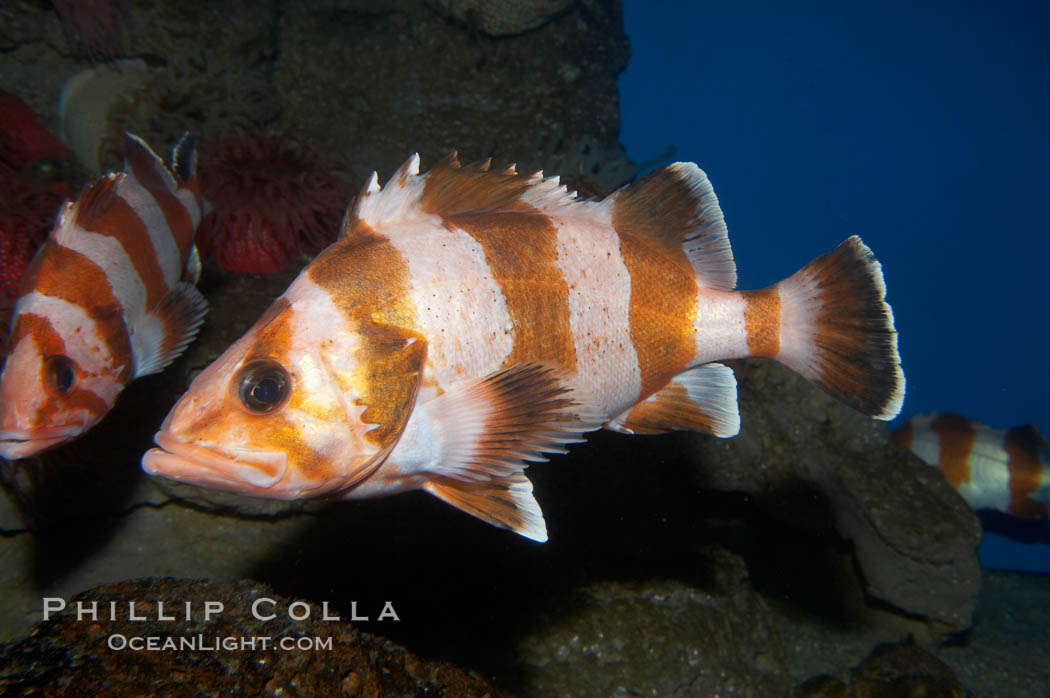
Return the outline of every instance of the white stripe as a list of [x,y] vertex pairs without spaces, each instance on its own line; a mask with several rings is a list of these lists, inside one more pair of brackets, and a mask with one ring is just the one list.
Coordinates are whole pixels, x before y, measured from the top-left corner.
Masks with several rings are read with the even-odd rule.
[[1008,513],[1010,502],[1009,479],[1009,454],[1002,446],[1006,431],[993,429],[983,424],[972,422],[973,427],[977,433],[968,460],[970,472],[970,483],[964,483],[959,487],[959,492],[973,508],[994,508]]
[[172,290],[182,274],[182,259],[177,245],[163,212],[152,193],[147,190],[133,176],[123,175],[117,185],[117,192],[138,216],[145,226],[153,246],[167,288]]
[[118,374],[124,366],[114,365],[114,359],[104,338],[98,333],[95,321],[79,306],[62,299],[52,297],[33,291],[22,297],[18,303],[17,314],[31,313],[47,318],[53,330],[63,339],[67,356],[75,362],[86,376],[81,386],[92,391],[109,405],[113,404],[123,386],[107,375],[97,378],[91,377],[103,373]]
[[69,221],[68,229],[62,239],[62,246],[82,254],[99,267],[105,275],[110,289],[120,304],[126,327],[133,327],[137,321],[146,312],[146,291],[145,286],[123,246],[116,238],[91,232],[80,227]]
[[694,334],[696,342],[696,352],[692,364],[703,364],[715,361],[749,356],[750,352],[747,345],[746,308],[746,297],[740,292],[700,288],[698,292],[698,301],[697,314],[694,320]]
[[609,203],[584,202],[551,215],[551,221],[557,231],[557,257],[555,261],[568,287],[569,322],[575,350],[577,374],[573,382],[578,393],[572,396],[583,403],[586,410],[610,418],[622,412],[638,400],[641,389],[641,376],[636,349],[631,341],[629,317],[632,279],[619,251],[620,238],[610,224]]
[[514,330],[502,290],[493,277],[480,244],[467,233],[457,228],[447,229],[437,216],[420,214],[390,232],[382,231],[406,261],[410,274],[409,299],[415,310],[416,327],[428,340],[428,361],[441,388],[445,389],[459,380],[480,378],[500,368],[514,346]]
[[173,193],[178,200],[186,210],[190,217],[193,229],[195,230],[199,224],[202,217],[202,213],[201,208],[198,203],[196,195],[188,188],[182,187]]

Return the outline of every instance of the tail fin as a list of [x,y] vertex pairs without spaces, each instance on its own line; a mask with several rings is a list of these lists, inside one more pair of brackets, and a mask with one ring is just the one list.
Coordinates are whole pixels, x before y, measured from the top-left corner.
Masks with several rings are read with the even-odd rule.
[[905,392],[905,379],[900,364],[892,311],[885,301],[885,287],[881,267],[871,251],[856,235],[842,243],[833,251],[814,260],[778,286],[781,302],[781,341],[778,359],[843,402],[878,419],[890,420],[900,412]]

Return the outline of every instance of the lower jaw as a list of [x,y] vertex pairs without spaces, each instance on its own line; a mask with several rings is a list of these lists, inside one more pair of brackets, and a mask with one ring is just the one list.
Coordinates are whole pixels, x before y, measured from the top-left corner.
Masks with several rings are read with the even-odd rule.
[[0,442],[0,458],[7,460],[14,460],[32,457],[69,440],[71,437],[56,437],[50,438],[19,441],[6,440]]

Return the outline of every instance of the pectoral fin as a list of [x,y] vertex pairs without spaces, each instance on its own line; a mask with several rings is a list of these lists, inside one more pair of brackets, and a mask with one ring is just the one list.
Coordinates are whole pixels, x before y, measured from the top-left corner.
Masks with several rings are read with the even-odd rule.
[[136,378],[161,371],[183,352],[196,336],[207,311],[207,303],[198,290],[191,284],[183,282],[175,286],[154,309],[145,315],[132,329],[131,338]]
[[404,453],[440,453],[432,462],[422,466],[428,476],[424,489],[450,504],[488,523],[509,529],[534,540],[545,541],[547,536],[541,510],[533,496],[531,484],[524,474],[528,462],[545,461],[544,453],[565,453],[564,444],[581,441],[580,433],[599,427],[600,420],[582,413],[558,369],[535,363],[525,363],[499,370],[480,380],[457,386],[419,408],[420,432],[404,435],[414,443],[407,444]]

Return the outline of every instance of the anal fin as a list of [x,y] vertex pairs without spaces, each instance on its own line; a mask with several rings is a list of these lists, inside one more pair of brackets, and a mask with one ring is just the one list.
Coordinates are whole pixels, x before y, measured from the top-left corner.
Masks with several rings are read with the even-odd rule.
[[540,508],[533,495],[532,484],[522,471],[509,475],[496,478],[487,482],[466,482],[448,478],[439,478],[426,482],[424,489],[445,502],[481,520],[499,527],[510,529],[523,536],[544,543],[548,538],[545,522]]
[[740,422],[737,404],[736,380],[732,370],[725,365],[712,363],[699,366],[677,375],[665,386],[607,423],[605,428],[627,434],[656,434],[674,430],[690,430],[725,437],[735,436],[739,431]]
[[417,408],[391,458],[404,471],[411,471],[424,476],[423,488],[448,503],[488,523],[509,529],[539,542],[548,539],[542,513],[532,494],[532,486],[524,473],[528,461],[545,461],[544,453],[565,453],[564,444],[581,441],[580,433],[600,427],[601,419],[583,414],[558,370],[536,362],[507,367],[478,380],[457,386]]
[[179,284],[133,328],[131,340],[135,364],[135,378],[161,371],[183,352],[196,336],[207,310],[207,302],[196,288],[191,284],[183,282]]

